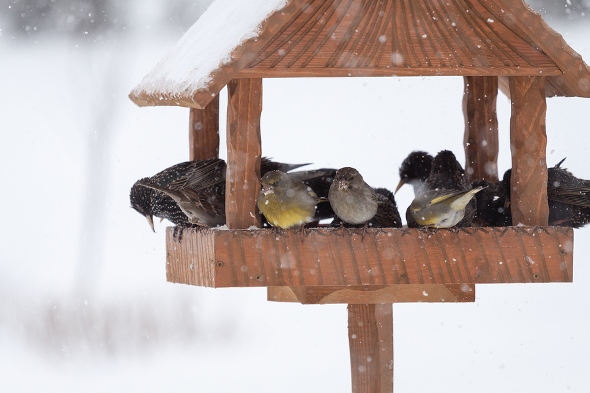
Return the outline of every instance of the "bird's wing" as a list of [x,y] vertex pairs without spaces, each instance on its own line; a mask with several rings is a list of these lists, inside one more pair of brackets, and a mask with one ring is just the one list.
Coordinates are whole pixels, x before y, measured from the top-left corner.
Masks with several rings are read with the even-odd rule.
[[205,211],[208,215],[215,216],[224,213],[224,203],[215,195],[205,193],[201,193],[189,188],[182,191],[186,198],[196,207],[201,209]]
[[303,171],[298,171],[289,173],[289,176],[293,179],[301,181],[311,188],[319,197],[326,198],[328,197],[329,190],[336,173],[336,169],[328,168],[322,168],[322,169]]
[[461,194],[465,193],[467,191],[446,190],[445,189],[444,193],[433,198],[429,201],[429,205],[434,205],[445,201]]
[[296,164],[291,164],[272,161],[272,159],[267,157],[261,157],[261,176],[270,171],[275,170],[279,170],[286,173],[292,170],[311,164],[312,163]]
[[548,188],[548,197],[550,201],[564,203],[573,205],[586,207],[590,207],[590,189],[583,189],[579,188],[567,189],[560,187],[561,188],[550,190]]
[[176,181],[175,181],[170,184],[170,188],[183,190],[189,188],[195,190],[202,190],[221,183],[225,183],[225,177],[226,165],[224,161],[219,159],[209,159],[211,160],[195,161],[195,165],[188,170]]

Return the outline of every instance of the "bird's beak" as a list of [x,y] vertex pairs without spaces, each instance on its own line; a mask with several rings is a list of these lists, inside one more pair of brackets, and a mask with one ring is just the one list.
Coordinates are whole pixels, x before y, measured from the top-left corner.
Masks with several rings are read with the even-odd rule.
[[408,183],[408,178],[406,177],[407,178],[402,178],[399,182],[394,192],[395,195],[401,187],[405,184]]
[[262,186],[262,192],[265,196],[270,194],[274,193],[274,189],[273,186],[267,184]]
[[154,224],[153,220],[153,216],[149,214],[146,214],[145,216],[153,232],[155,232]]

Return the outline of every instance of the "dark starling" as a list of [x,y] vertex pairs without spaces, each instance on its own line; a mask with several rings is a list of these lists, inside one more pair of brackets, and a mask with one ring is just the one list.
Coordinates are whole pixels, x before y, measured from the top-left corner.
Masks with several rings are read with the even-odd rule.
[[415,195],[417,195],[424,182],[430,174],[433,158],[430,154],[422,151],[413,151],[403,161],[399,169],[400,180],[394,192],[396,193],[404,184],[408,184],[412,185]]
[[268,172],[274,170],[278,170],[282,172],[289,172],[293,170],[310,164],[311,163],[299,164],[290,164],[272,161],[271,159],[266,157],[261,157],[261,177],[265,175]]
[[[442,150],[433,159],[430,173],[423,186],[419,194],[429,191],[438,191],[436,198],[441,198],[441,195],[453,194],[454,191],[469,191],[472,187],[467,181],[464,170],[452,152],[447,150]],[[463,217],[459,223],[454,226],[458,227],[467,227],[471,226],[476,207],[475,199],[472,199],[465,207]],[[419,227],[420,225],[416,223],[410,211],[412,204],[406,212],[407,223],[408,227]],[[417,195],[414,201],[418,203],[417,199],[421,195]]]
[[[132,187],[130,193],[131,206],[148,220],[150,227],[154,230],[153,216],[168,220],[180,228],[216,225],[225,224],[224,215],[225,191],[225,161],[218,159],[211,160],[191,161],[180,163],[164,170],[152,177],[138,180]],[[203,184],[195,184],[196,177],[190,182],[184,182],[193,184],[195,190],[188,191],[188,195],[195,196],[193,191],[200,192],[202,197],[197,198],[200,203],[204,203],[208,208],[212,206],[215,212],[211,215],[204,215],[205,222],[198,224],[192,224],[187,216],[172,197],[155,189],[165,187],[167,182],[177,188],[195,168],[202,168],[205,163],[213,164],[213,172],[209,172]],[[261,171],[263,175],[274,168],[294,169],[308,164],[287,164],[274,162],[264,157],[261,160]],[[147,187],[141,184],[148,184],[154,188]],[[204,174],[197,171],[196,176]]]
[[369,222],[369,226],[376,228],[386,227],[389,228],[402,228],[402,222],[394,196],[394,193],[385,188],[376,188],[374,189],[378,204],[377,214]]
[[336,175],[336,169],[330,168],[323,168],[321,169],[289,172],[289,175],[293,178],[301,181],[309,187],[325,202],[321,202],[316,205],[316,212],[314,220],[317,221],[334,218],[335,214],[331,206],[327,201],[330,187]]
[[424,183],[425,189],[430,190],[440,189],[453,190],[458,190],[463,191],[471,188],[468,182],[461,164],[457,160],[454,154],[450,151],[446,150],[442,150],[433,159],[430,173]]
[[[553,167],[548,169],[548,178],[547,191],[549,210],[548,224],[551,226],[560,226],[578,228],[585,226],[590,222],[590,181],[577,178],[567,170],[560,167],[565,159]],[[504,175],[502,181],[505,191],[506,204],[509,206],[510,202],[510,193],[511,187],[510,182],[511,174],[511,170],[507,170]],[[513,225],[510,208],[508,207],[504,213],[506,225],[509,226]]]
[[[173,199],[162,193],[153,189],[139,185],[137,182],[131,187],[130,196],[131,206],[142,215],[145,216],[152,230],[154,231],[153,215],[162,219],[166,219],[176,225],[183,227],[191,227],[187,217]],[[146,180],[146,178],[140,180]]]
[[222,159],[214,159],[183,162],[166,169],[151,177],[142,179],[136,182],[136,185],[147,187],[165,194],[174,200],[178,206],[187,217],[188,223],[199,226],[210,227],[225,224],[225,212],[224,205],[226,164]]
[[512,222],[510,210],[509,189],[509,178],[507,183],[503,181],[497,182],[490,182],[483,180],[477,180],[471,183],[473,188],[484,187],[483,190],[475,195],[477,209],[472,221],[479,226],[511,226]]

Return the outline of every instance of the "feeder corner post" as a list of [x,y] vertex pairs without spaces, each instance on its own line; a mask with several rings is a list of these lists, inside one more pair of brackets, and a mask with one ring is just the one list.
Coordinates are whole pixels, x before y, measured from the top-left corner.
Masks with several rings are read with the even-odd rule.
[[261,223],[256,203],[260,187],[261,138],[260,123],[262,108],[262,78],[257,78],[232,79],[228,84],[227,135],[227,166],[226,189],[226,222],[229,229],[245,229],[253,226],[260,227]]
[[189,158],[191,161],[218,158],[219,154],[219,96],[218,94],[202,109],[190,108],[189,119]]
[[464,146],[465,152],[465,170],[467,178],[471,182],[475,180],[485,180],[491,182],[498,182],[498,175],[497,162],[499,149],[498,142],[498,122],[496,110],[496,102],[498,91],[498,76],[464,76],[463,110],[465,121]]
[[549,212],[547,196],[547,188],[548,174],[546,160],[546,147],[547,143],[546,126],[546,112],[545,77],[535,76],[533,77],[511,77],[509,82],[511,102],[510,140],[512,158],[511,189],[511,208],[513,225],[538,226],[547,226]]
[[394,372],[393,361],[393,304],[348,304],[348,330],[351,366],[352,393],[392,393]]

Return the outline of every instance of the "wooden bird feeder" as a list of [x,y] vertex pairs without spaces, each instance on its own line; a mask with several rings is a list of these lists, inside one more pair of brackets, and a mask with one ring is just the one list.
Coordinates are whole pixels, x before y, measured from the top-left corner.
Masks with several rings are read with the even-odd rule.
[[[232,175],[227,177],[226,200],[227,230],[187,231],[180,243],[172,239],[170,227],[167,232],[167,280],[172,282],[211,287],[268,287],[268,300],[309,304],[348,303],[350,354],[353,392],[393,392],[393,333],[392,302],[474,302],[475,284],[496,283],[572,282],[573,276],[573,229],[548,226],[546,146],[546,96],[590,97],[590,69],[573,49],[521,0],[268,0],[256,2],[218,0],[129,95],[138,106],[173,105],[189,107],[190,159],[205,159],[219,156],[219,92],[227,85],[227,165]],[[292,232],[277,237],[269,230],[246,230],[261,223],[255,204],[260,186],[262,79],[304,77],[435,76],[464,76],[464,97],[466,169],[471,179],[497,180],[497,171],[484,164],[497,162],[498,142],[496,103],[498,87],[511,98],[510,140],[512,152],[512,219],[526,226],[503,228],[469,228],[457,231],[443,230],[433,233],[412,229],[370,229],[362,242],[359,230],[344,231],[344,236],[326,228],[310,229],[303,242]]]

